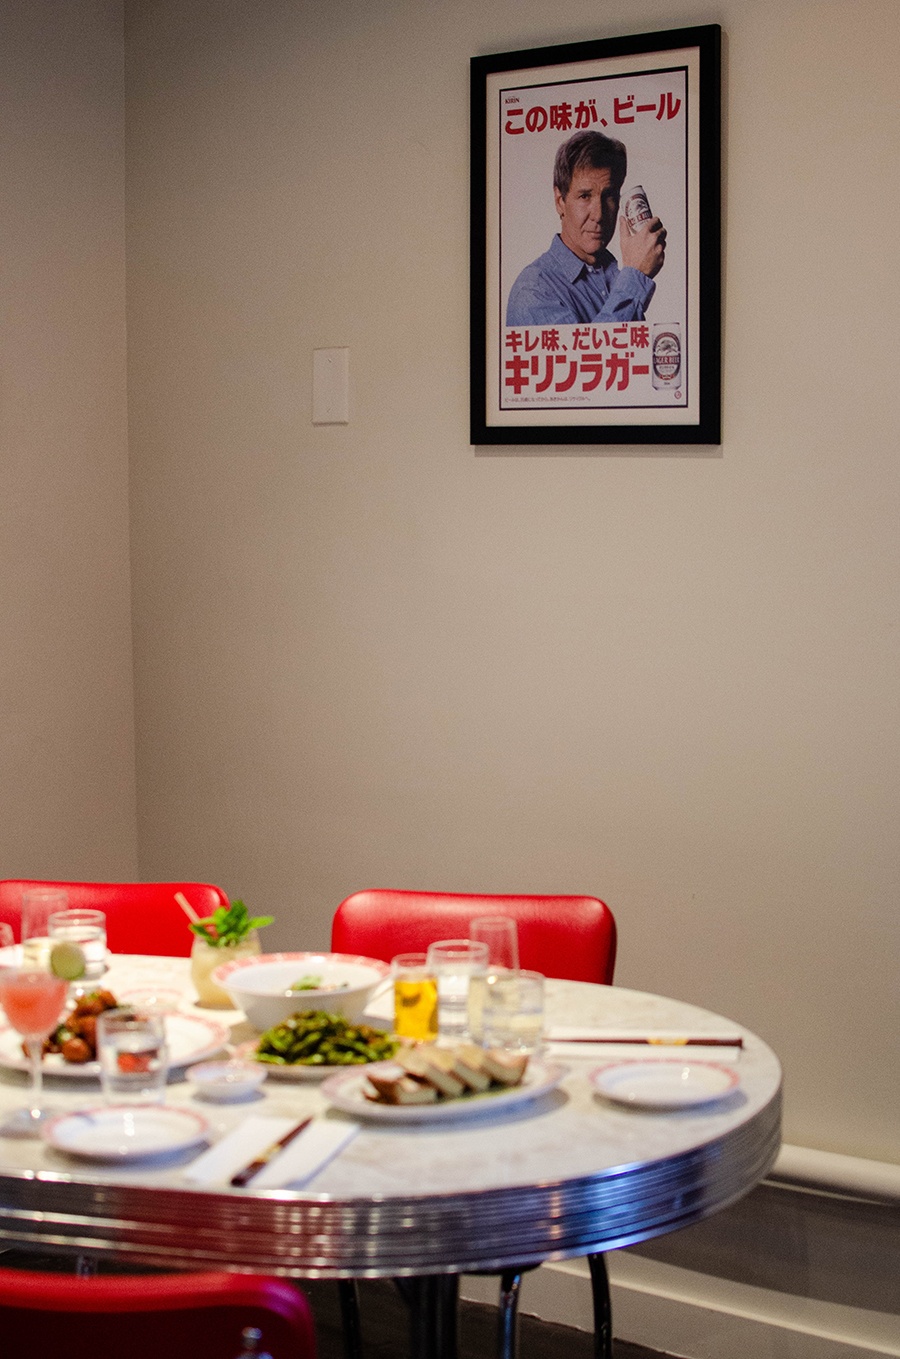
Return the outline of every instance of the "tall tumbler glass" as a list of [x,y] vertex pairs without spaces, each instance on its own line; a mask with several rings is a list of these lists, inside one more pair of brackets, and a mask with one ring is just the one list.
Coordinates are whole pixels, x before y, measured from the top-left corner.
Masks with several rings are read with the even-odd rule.
[[470,986],[472,978],[485,975],[488,964],[488,945],[482,942],[465,939],[437,941],[429,947],[427,961],[437,980],[438,988],[438,1027],[440,1039],[453,1042],[466,1040],[472,1036],[469,1008]]
[[23,893],[21,919],[22,962],[26,967],[48,968],[51,944],[49,936],[49,918],[51,914],[66,910],[68,905],[68,894],[64,889],[43,887],[29,889]]
[[493,972],[500,969],[508,971],[518,970],[519,964],[518,932],[516,919],[505,916],[480,916],[471,920],[469,928],[469,939],[486,943],[488,948],[488,971]]

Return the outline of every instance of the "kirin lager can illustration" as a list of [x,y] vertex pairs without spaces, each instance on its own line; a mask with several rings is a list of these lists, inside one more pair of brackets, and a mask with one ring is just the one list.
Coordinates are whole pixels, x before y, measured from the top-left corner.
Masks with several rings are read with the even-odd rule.
[[656,389],[666,389],[678,387],[682,382],[682,351],[681,326],[679,322],[653,323],[651,336],[652,374],[652,386]]
[[635,185],[625,191],[624,198],[623,214],[632,232],[636,231],[642,223],[651,219],[652,214],[646,193],[641,185]]

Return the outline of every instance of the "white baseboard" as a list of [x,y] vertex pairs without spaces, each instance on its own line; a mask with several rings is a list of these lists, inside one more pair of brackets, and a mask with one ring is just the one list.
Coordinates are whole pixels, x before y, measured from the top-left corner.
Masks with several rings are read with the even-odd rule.
[[[900,1320],[897,1316],[798,1297],[711,1277],[621,1251],[607,1254],[615,1337],[686,1359],[881,1359],[885,1356],[900,1356]],[[520,1310],[552,1322],[590,1331],[593,1325],[589,1273],[584,1260],[548,1264],[523,1276]],[[462,1281],[461,1296],[472,1300],[497,1303],[496,1279],[468,1277]]]

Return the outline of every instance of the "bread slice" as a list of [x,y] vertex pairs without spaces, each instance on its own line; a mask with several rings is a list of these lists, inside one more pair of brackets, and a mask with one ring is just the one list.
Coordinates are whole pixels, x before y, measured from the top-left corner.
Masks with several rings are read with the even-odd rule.
[[383,1077],[370,1074],[367,1078],[377,1093],[375,1096],[367,1096],[382,1102],[397,1105],[418,1105],[432,1103],[438,1099],[437,1091],[433,1085],[423,1083],[407,1075],[401,1075],[394,1077]]
[[451,1050],[454,1060],[452,1071],[470,1090],[480,1093],[486,1091],[491,1083],[491,1079],[483,1067],[484,1050],[472,1044],[462,1044]]
[[512,1087],[521,1083],[528,1063],[528,1054],[517,1054],[495,1049],[484,1051],[482,1065],[484,1070],[493,1081],[504,1086]]
[[453,1073],[453,1057],[449,1051],[435,1048],[418,1047],[405,1051],[399,1051],[394,1059],[415,1079],[427,1081],[438,1092],[445,1097],[454,1098],[462,1094],[466,1087],[463,1081]]

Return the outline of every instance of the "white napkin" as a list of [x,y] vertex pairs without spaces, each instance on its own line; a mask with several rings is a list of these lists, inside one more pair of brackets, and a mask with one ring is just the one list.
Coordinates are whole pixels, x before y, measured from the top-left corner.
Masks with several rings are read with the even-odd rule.
[[[326,1116],[314,1119],[289,1145],[252,1178],[248,1187],[255,1189],[271,1189],[305,1184],[352,1139],[360,1129],[360,1125],[344,1118],[331,1118]],[[249,1116],[184,1170],[184,1178],[190,1183],[200,1185],[228,1185],[231,1177],[283,1136],[299,1120],[285,1117]]]

